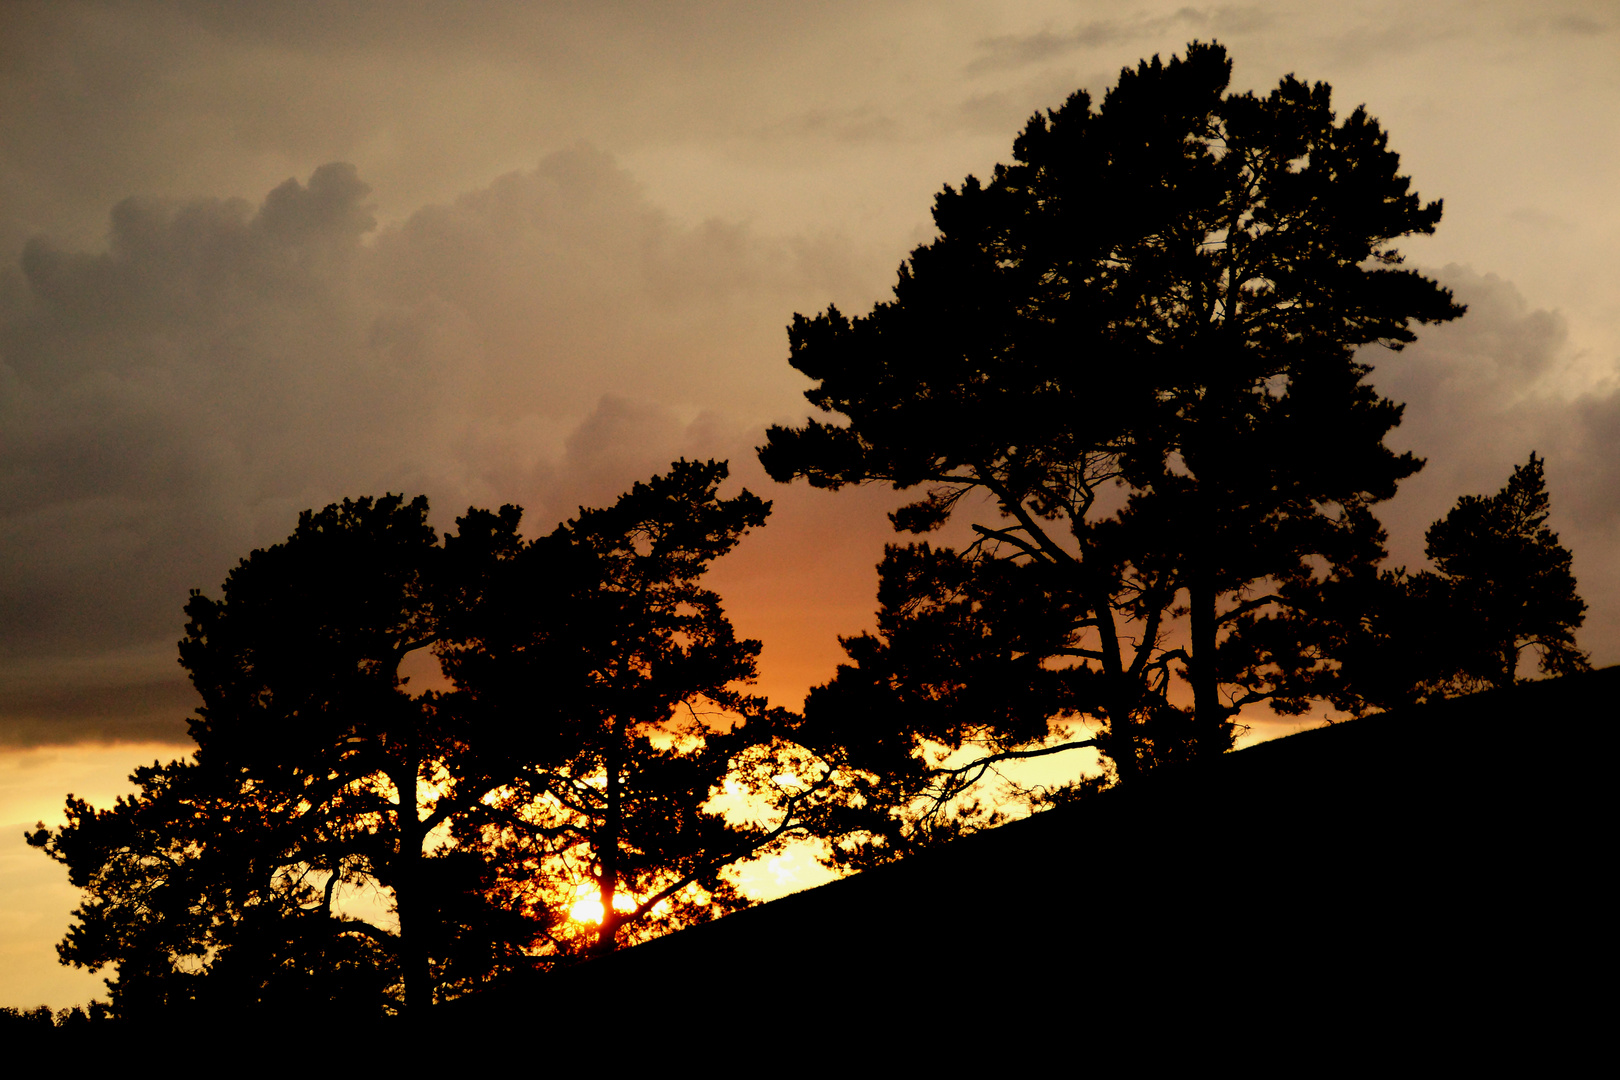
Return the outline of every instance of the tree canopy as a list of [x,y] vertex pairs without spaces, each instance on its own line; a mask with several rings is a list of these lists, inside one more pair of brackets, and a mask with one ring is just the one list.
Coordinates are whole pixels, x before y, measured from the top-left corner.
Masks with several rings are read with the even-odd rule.
[[1544,461],[1532,452],[1526,464],[1516,467],[1507,484],[1493,496],[1465,496],[1426,532],[1426,554],[1435,566],[1435,587],[1444,593],[1449,613],[1448,626],[1459,646],[1458,677],[1474,683],[1502,687],[1516,683],[1521,652],[1534,648],[1542,674],[1568,674],[1588,668],[1587,655],[1577,648],[1574,633],[1585,620],[1586,605],[1577,592],[1570,552],[1546,525],[1551,503],[1545,488]]
[[[197,747],[192,759],[136,770],[137,795],[100,812],[70,797],[67,827],[35,837],[89,895],[60,950],[63,959],[93,969],[114,963],[113,1004],[122,1016],[192,1004],[214,1008],[260,1008],[321,993],[363,1010],[381,1010],[398,984],[408,1004],[425,1005],[436,986],[481,977],[522,952],[552,914],[491,909],[481,888],[486,869],[429,841],[435,830],[484,796],[496,781],[461,768],[468,734],[436,694],[412,695],[399,675],[401,660],[415,650],[444,645],[443,617],[453,581],[479,575],[490,554],[471,539],[447,548],[428,523],[426,499],[357,499],[303,513],[287,542],[254,552],[229,573],[219,601],[193,590],[179,658],[203,700],[189,726]],[[370,886],[388,891],[397,927],[345,914],[343,899]],[[509,531],[518,521],[513,507],[499,518]],[[471,512],[475,536],[486,515]]]
[[[612,949],[623,936],[637,941],[652,932],[707,920],[745,903],[719,870],[798,829],[794,808],[812,797],[814,782],[789,791],[776,778],[799,772],[785,735],[788,714],[739,689],[754,679],[761,642],[737,639],[716,595],[699,583],[708,566],[764,521],[770,506],[745,490],[729,501],[717,497],[725,463],[680,462],[668,474],[636,486],[612,507],[586,511],[521,552],[501,588],[478,597],[464,612],[478,632],[441,650],[445,672],[465,689],[461,706],[484,725],[505,731],[535,713],[537,696],[545,700],[544,744],[527,751],[534,764],[514,772],[509,785],[455,827],[457,844],[486,853],[513,894],[544,909],[594,908],[594,927],[575,919],[553,925],[550,936],[563,951]],[[778,813],[772,825],[736,824],[706,803],[728,780],[741,790],[769,790]]]
[[1335,703],[1356,713],[1514,685],[1523,651],[1533,649],[1542,675],[1565,675],[1589,669],[1588,657],[1576,644],[1575,633],[1585,620],[1586,603],[1578,596],[1570,552],[1547,526],[1550,509],[1543,459],[1533,452],[1494,496],[1464,495],[1448,513],[1427,530],[1425,552],[1435,569],[1408,575],[1402,568],[1350,586],[1363,594],[1348,605],[1363,616],[1341,627],[1343,663],[1328,683]]
[[[191,724],[194,758],[136,770],[137,794],[101,811],[69,796],[67,826],[31,834],[88,895],[59,951],[65,963],[118,969],[109,986],[120,1017],[186,1007],[232,1010],[305,1007],[318,1000],[361,1016],[422,1007],[503,974],[615,944],[626,925],[643,934],[699,920],[743,903],[719,870],[794,831],[787,809],[771,825],[737,826],[706,806],[728,784],[771,788],[788,805],[814,786],[786,787],[774,713],[738,688],[752,679],[760,643],[737,639],[716,595],[698,585],[709,564],[764,521],[770,507],[748,492],[720,500],[725,463],[682,461],[604,510],[590,510],[533,542],[519,537],[520,509],[471,510],[442,541],[428,524],[426,499],[358,499],[303,514],[287,542],[253,553],[228,575],[221,600],[193,592],[180,656],[203,700]],[[414,694],[399,673],[404,657],[431,648],[450,687]],[[586,881],[607,913],[589,933],[571,906]],[[358,913],[354,898],[369,890],[385,896],[392,917]]]
[[[1193,43],[1183,56],[1126,69],[1098,107],[1083,91],[1029,122],[987,184],[972,177],[937,196],[933,217],[941,235],[902,264],[893,299],[852,320],[834,307],[790,326],[791,364],[815,382],[805,396],[828,418],[771,430],[759,457],[772,477],[830,488],[875,481],[923,493],[892,516],[897,530],[926,534],[971,505],[976,541],[965,548],[894,547],[882,566],[880,634],[850,640],[851,665],[807,704],[806,738],[823,728],[876,763],[980,734],[998,754],[1032,746],[1053,725],[1084,718],[1123,781],[1156,763],[1227,750],[1237,710],[1261,700],[1284,712],[1305,709],[1301,676],[1329,660],[1297,644],[1311,638],[1295,628],[1324,579],[1381,558],[1383,534],[1370,510],[1422,463],[1383,444],[1402,409],[1375,393],[1357,349],[1376,342],[1395,349],[1414,339],[1412,325],[1461,315],[1446,289],[1402,265],[1395,240],[1433,231],[1442,208],[1414,194],[1381,127],[1362,107],[1336,117],[1327,85],[1285,77],[1267,96],[1227,92],[1231,66],[1221,46]],[[976,657],[954,671],[909,663],[945,639]],[[1005,710],[979,711],[972,686],[998,685]]]

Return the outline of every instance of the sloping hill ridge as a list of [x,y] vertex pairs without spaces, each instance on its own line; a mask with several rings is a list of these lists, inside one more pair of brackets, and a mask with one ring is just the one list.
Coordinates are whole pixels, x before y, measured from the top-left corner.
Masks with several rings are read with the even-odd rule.
[[1019,1016],[1030,1010],[1104,1020],[1154,1004],[1170,1018],[1204,1009],[1215,1027],[1305,1011],[1350,1009],[1394,1023],[1430,1026],[1464,1000],[1495,1016],[1563,992],[1565,975],[1583,966],[1604,967],[1613,932],[1599,899],[1611,890],[1612,780],[1620,666],[1302,732],[971,837],[919,857],[803,892],[566,971],[468,998],[445,1012],[580,1023],[626,1013],[716,1017],[732,1030],[785,1021],[803,1029],[864,1016],[880,1026],[922,1017]]

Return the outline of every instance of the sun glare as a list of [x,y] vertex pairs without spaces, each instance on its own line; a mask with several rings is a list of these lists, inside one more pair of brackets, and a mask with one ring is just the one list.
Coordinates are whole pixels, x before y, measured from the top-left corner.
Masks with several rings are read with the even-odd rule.
[[[584,924],[601,924],[603,913],[603,907],[598,894],[592,892],[582,896],[573,903],[569,909],[569,916],[572,921]],[[636,900],[626,893],[617,893],[614,899],[614,909],[621,911],[634,911],[636,907]]]
[[603,916],[603,907],[599,899],[594,897],[588,897],[576,901],[570,909],[570,919],[575,922],[589,924],[599,924]]

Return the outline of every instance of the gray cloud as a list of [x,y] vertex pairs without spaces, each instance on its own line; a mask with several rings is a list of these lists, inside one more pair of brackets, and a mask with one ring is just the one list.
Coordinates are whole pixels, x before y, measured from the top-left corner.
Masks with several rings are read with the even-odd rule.
[[1109,18],[1089,20],[1064,33],[1042,30],[1034,33],[1000,35],[982,40],[978,45],[979,55],[966,67],[969,74],[1048,63],[1078,51],[1115,45],[1125,42],[1162,37],[1169,33],[1238,36],[1262,29],[1272,21],[1267,12],[1259,6],[1205,8],[1182,7],[1166,15],[1136,15],[1128,19]]
[[1559,424],[1564,437],[1555,445],[1580,479],[1570,492],[1569,518],[1586,533],[1606,532],[1620,549],[1620,390],[1611,386],[1605,390],[1582,395],[1574,404],[1566,423]]
[[1390,444],[1428,459],[1425,469],[1403,487],[1400,503],[1437,517],[1458,494],[1497,488],[1532,449],[1547,452],[1548,411],[1568,413],[1568,406],[1556,397],[1556,381],[1569,361],[1567,324],[1558,312],[1532,308],[1510,281],[1453,264],[1433,274],[1469,308],[1463,317],[1448,324],[1419,329],[1419,341],[1399,352],[1368,347],[1361,356],[1374,366],[1373,381],[1385,395],[1406,405],[1401,426],[1390,436]]
[[1463,495],[1495,493],[1533,450],[1545,457],[1553,526],[1576,557],[1576,573],[1590,610],[1582,641],[1600,663],[1620,661],[1620,582],[1615,569],[1620,560],[1620,385],[1615,378],[1581,390],[1580,360],[1563,314],[1531,305],[1511,281],[1452,264],[1434,273],[1470,310],[1454,323],[1420,330],[1420,341],[1398,353],[1368,349],[1362,357],[1375,365],[1373,381],[1384,394],[1406,405],[1403,421],[1388,442],[1428,459],[1424,470],[1403,484],[1400,494],[1381,513],[1391,534],[1392,562],[1415,568],[1425,565],[1423,533]]
[[1600,0],[1565,0],[1561,3],[1538,7],[1534,15],[1518,20],[1518,29],[1523,33],[1549,33],[1560,36],[1595,37],[1612,33],[1615,29],[1613,5]]
[[125,200],[114,207],[104,250],[83,252],[30,240],[0,306],[0,546],[0,742],[180,731],[183,711],[157,716],[188,696],[172,656],[187,588],[214,590],[235,557],[285,537],[300,509],[383,489],[429,493],[444,527],[466,506],[514,501],[530,507],[529,529],[543,531],[583,503],[600,504],[677,456],[723,456],[751,450],[760,424],[791,410],[799,381],[779,358],[782,324],[794,308],[852,288],[837,246],[761,238],[734,222],[674,225],[606,155],[582,145],[378,231],[370,189],[350,165],[332,164],[276,186],[256,208],[243,200]]

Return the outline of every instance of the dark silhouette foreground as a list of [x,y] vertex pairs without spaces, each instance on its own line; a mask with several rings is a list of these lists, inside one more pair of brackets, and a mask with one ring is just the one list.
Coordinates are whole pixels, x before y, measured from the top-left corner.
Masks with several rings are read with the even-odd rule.
[[[1072,1062],[1141,1066],[1176,1061],[1287,1061],[1309,1075],[1350,1059],[1389,1064],[1487,1059],[1548,1065],[1592,1046],[1613,948],[1605,882],[1612,824],[1609,795],[1620,666],[1338,724],[1178,769],[855,876],[544,976],[513,980],[436,1008],[429,1022],[341,1023],[314,1010],[279,1020],[167,1028],[194,1054],[239,1053],[244,1029],[309,1054],[345,1046],[372,1064],[431,1061],[478,1068],[523,1049],[552,1065],[649,1061],[845,1071],[874,1063],[988,1059],[1037,1067],[1055,1053]],[[89,1026],[73,1046],[121,1055],[158,1027],[113,1021]]]
[[[1041,1023],[1048,1037],[1101,1039],[1119,1022],[1137,1035],[1163,1022],[1166,1053],[1200,1031],[1273,1040],[1301,1025],[1352,1039],[1324,1056],[1409,1032],[1429,1045],[1455,1037],[1525,1040],[1553,1001],[1558,1023],[1578,1024],[1580,991],[1565,973],[1600,961],[1610,936],[1598,908],[1612,814],[1606,807],[1620,666],[1309,730],[1208,762],[1156,772],[1146,783],[1049,812],[567,970],[458,1001],[439,1014],[491,1030],[544,1017],[550,1030],[589,1029],[628,1008],[713,1051],[775,1031],[843,1040],[860,1031],[884,1045],[974,1038],[952,1025]],[[1509,1028],[1486,1030],[1511,1014]]]

